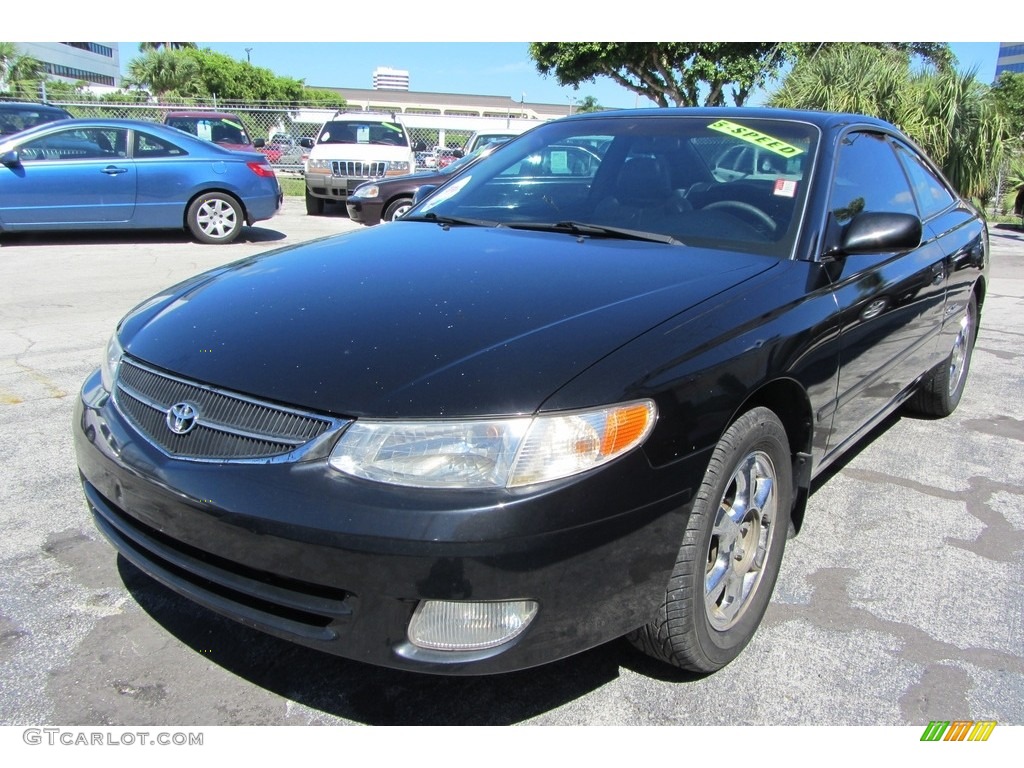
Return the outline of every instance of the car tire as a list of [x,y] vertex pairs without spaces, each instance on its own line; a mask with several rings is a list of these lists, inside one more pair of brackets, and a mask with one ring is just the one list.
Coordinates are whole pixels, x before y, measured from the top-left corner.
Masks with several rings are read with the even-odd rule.
[[188,228],[195,238],[201,242],[212,244],[224,244],[233,242],[239,235],[244,225],[244,216],[241,204],[233,196],[219,192],[208,192],[198,196],[189,206],[186,219]]
[[324,199],[312,196],[307,189],[305,193],[305,202],[307,215],[323,215],[325,202]]
[[776,414],[760,406],[743,414],[729,427],[716,446],[688,520],[686,532],[663,601],[652,621],[627,636],[635,646],[652,657],[683,669],[705,673],[716,671],[735,659],[752,638],[769,603],[780,567],[789,526],[793,495],[791,455],[786,431]]
[[978,314],[976,296],[972,295],[960,317],[957,322],[958,328],[949,354],[940,365],[930,371],[908,403],[909,409],[920,415],[939,418],[951,415],[958,406],[965,388],[978,329]]
[[411,208],[413,204],[411,198],[402,198],[391,203],[385,210],[383,220],[389,222],[401,216]]

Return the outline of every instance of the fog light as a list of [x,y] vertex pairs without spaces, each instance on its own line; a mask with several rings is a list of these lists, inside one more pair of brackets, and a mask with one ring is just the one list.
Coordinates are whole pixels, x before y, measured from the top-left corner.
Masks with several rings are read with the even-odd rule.
[[421,602],[417,607],[408,627],[409,640],[416,646],[427,649],[451,651],[470,651],[492,648],[509,641],[521,633],[531,623],[537,612],[537,603],[529,600],[494,602],[461,602],[429,600]]

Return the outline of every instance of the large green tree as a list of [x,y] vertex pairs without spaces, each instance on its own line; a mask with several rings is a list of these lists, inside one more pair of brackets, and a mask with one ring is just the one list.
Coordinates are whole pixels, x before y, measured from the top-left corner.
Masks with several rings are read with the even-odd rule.
[[1001,113],[1007,121],[1010,133],[1020,142],[1024,142],[1024,73],[1007,72],[1002,73],[992,88],[992,93]]
[[301,80],[275,75],[272,71],[206,48],[169,48],[164,43],[162,48],[150,50],[129,62],[127,84],[143,89],[158,97],[214,97],[230,101],[305,103],[313,102],[336,106],[344,105],[344,99],[333,92],[307,88]]
[[782,67],[794,51],[785,43],[694,43],[680,42],[658,43],[635,42],[621,43],[597,42],[538,42],[529,44],[529,52],[541,74],[555,77],[560,85],[577,87],[598,77],[606,77],[661,106],[719,106],[730,102],[741,107],[754,89],[761,86]]
[[[555,77],[561,85],[577,88],[583,83],[606,77],[661,106],[743,106],[754,93],[777,78],[786,66],[840,44],[824,42],[787,43],[783,42],[641,42],[619,43],[578,42],[560,43],[542,42],[530,44],[529,52],[541,74]],[[879,42],[865,45],[888,52],[902,61],[921,60],[941,70],[952,69],[955,59],[947,43]]]

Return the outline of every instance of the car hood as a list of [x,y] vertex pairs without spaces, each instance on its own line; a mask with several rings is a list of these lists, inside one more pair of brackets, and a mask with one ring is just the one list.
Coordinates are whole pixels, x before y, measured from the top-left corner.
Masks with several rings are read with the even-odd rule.
[[556,390],[598,360],[663,321],[777,264],[767,257],[625,240],[580,238],[570,235],[414,222],[396,222],[386,226],[349,233],[253,257],[201,275],[144,303],[125,318],[118,333],[127,354],[169,371],[216,386],[304,408],[351,416],[422,418],[533,412]]

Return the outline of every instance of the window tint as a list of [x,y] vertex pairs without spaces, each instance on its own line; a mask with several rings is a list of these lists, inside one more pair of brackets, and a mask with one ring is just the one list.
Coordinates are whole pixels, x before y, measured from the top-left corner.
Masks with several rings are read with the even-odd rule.
[[846,223],[861,211],[905,213],[918,215],[909,184],[888,140],[880,135],[868,133],[852,133],[844,139],[839,150],[836,175],[833,180],[830,208],[838,223]]
[[943,211],[955,202],[955,198],[945,185],[923,162],[917,155],[908,148],[897,144],[898,154],[910,178],[916,198],[921,210],[922,219],[927,219]]
[[134,157],[139,158],[165,157],[185,155],[188,154],[178,147],[164,140],[151,135],[136,131],[134,141]]
[[126,156],[127,131],[107,128],[75,128],[52,133],[20,145],[19,150],[21,161],[28,162],[55,160],[75,160],[110,159]]

